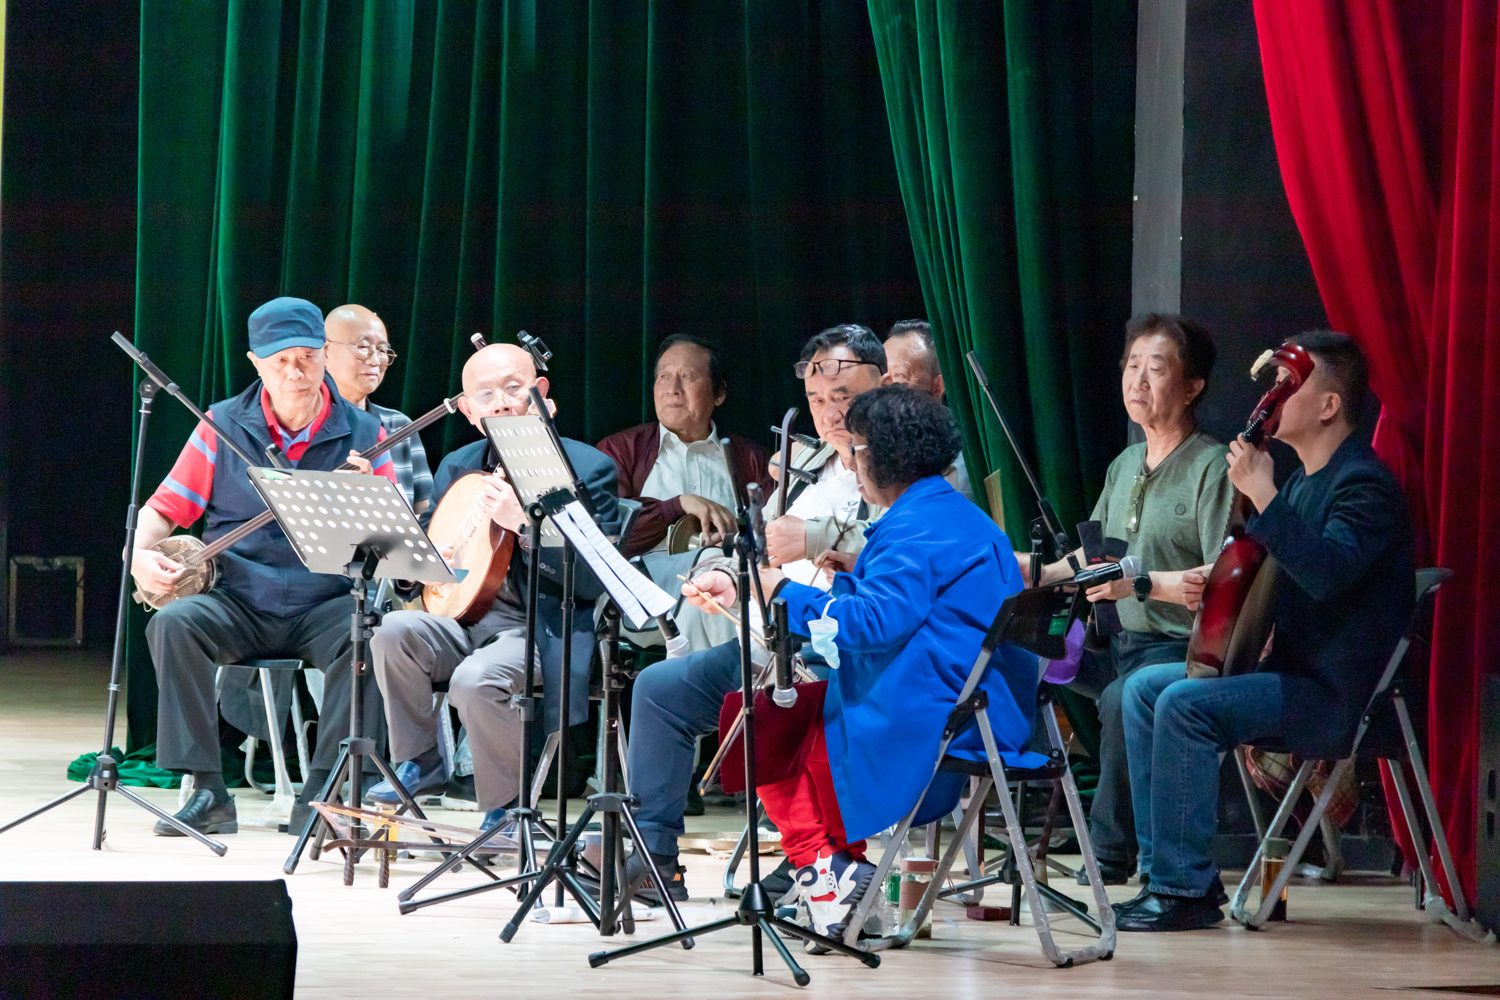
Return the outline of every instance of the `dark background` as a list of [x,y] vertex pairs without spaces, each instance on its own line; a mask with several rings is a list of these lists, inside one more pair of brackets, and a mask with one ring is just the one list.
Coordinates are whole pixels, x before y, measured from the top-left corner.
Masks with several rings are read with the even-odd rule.
[[[0,464],[0,515],[8,524],[9,554],[87,557],[86,635],[93,643],[108,638],[112,625],[133,413],[130,366],[107,339],[115,329],[131,337],[135,284],[136,144],[139,5],[127,0],[93,0],[84,18],[74,4],[17,3],[8,10],[0,235]],[[1247,378],[1248,365],[1260,351],[1293,332],[1326,324],[1318,293],[1281,185],[1270,129],[1251,7],[1236,0],[1193,0],[1188,5],[1184,128],[1182,310],[1210,325],[1220,349],[1220,361],[1200,414],[1208,431],[1225,440],[1241,427],[1261,388]]]

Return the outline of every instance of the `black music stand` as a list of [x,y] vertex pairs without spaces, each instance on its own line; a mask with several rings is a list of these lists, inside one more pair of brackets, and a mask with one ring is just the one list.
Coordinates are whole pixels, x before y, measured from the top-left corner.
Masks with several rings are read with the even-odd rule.
[[[385,576],[439,583],[455,581],[454,574],[423,531],[401,490],[383,476],[252,467],[248,471],[251,484],[260,494],[305,566],[312,572],[350,577],[355,609],[351,617],[350,733],[316,802],[336,805],[347,780],[349,809],[360,809],[364,758],[368,757],[397,793],[404,809],[420,820],[426,818],[371,740],[362,736],[361,687],[367,668],[367,643],[381,616],[366,612],[368,583],[383,566]],[[315,829],[318,833],[317,856],[328,822],[315,810],[283,867],[287,874],[293,873]],[[359,845],[345,847],[344,884],[351,885]],[[363,826],[356,814],[351,825],[351,841],[363,841]]]
[[[752,975],[764,975],[762,936],[767,937],[800,986],[806,986],[811,978],[798,964],[777,931],[820,945],[832,951],[855,958],[871,969],[880,965],[880,955],[851,947],[843,941],[826,937],[776,915],[774,904],[760,881],[759,850],[753,847],[749,854],[750,874],[735,915],[611,951],[593,953],[588,958],[590,966],[597,969],[612,960],[737,926],[748,926],[752,932]],[[747,830],[754,832],[758,823],[759,811],[755,765],[754,697],[756,690],[751,652],[749,601],[752,593],[751,574],[758,561],[757,543],[747,506],[740,509],[735,545],[739,555],[737,589],[746,612],[740,615],[741,678],[744,695],[743,753],[745,764]]]
[[[527,550],[531,553],[527,568],[525,663],[522,695],[511,700],[522,712],[523,731],[518,808],[509,811],[499,824],[483,832],[398,895],[398,907],[402,915],[429,906],[497,889],[529,883],[538,875],[534,836],[538,828],[555,844],[566,831],[566,749],[564,741],[570,719],[574,553],[559,529],[547,523],[549,511],[540,500],[550,496],[554,510],[576,498],[592,514],[589,493],[573,469],[550,417],[541,394],[533,387],[533,414],[487,417],[482,422],[493,452],[528,516]],[[533,788],[537,778],[530,760],[536,712],[534,677],[538,658],[537,607],[541,566],[547,560],[558,560],[563,580],[563,664],[559,688],[559,727],[548,739],[557,739],[558,814],[556,830],[550,830],[532,804]],[[518,825],[520,855],[517,875],[421,899],[415,895],[447,871],[453,870],[512,821]],[[574,883],[564,879],[558,883],[576,896],[581,907],[597,923],[590,899]]]
[[[542,497],[540,502],[571,548],[580,554],[611,597],[605,608],[606,637],[602,644],[605,696],[604,789],[588,799],[588,806],[570,832],[559,826],[560,841],[555,842],[541,873],[500,935],[508,944],[550,880],[567,887],[604,936],[615,934],[617,920],[626,933],[634,933],[630,886],[625,883],[624,833],[627,827],[642,856],[676,931],[686,931],[686,926],[649,851],[645,851],[633,813],[640,800],[619,788],[619,695],[625,679],[619,664],[619,630],[623,610],[633,629],[646,629],[654,618],[669,614],[676,602],[625,560],[597,527],[585,508],[561,489]],[[574,863],[576,842],[596,813],[602,816],[601,860],[598,873],[600,893],[597,914],[578,884]],[[693,946],[692,938],[679,938],[685,950]]]

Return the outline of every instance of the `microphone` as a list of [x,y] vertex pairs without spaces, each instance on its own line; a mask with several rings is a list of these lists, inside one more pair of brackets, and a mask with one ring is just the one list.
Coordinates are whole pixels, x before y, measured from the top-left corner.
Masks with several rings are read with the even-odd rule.
[[1141,575],[1141,564],[1139,558],[1133,555],[1126,555],[1118,562],[1106,562],[1092,565],[1075,573],[1071,581],[1082,587],[1088,588],[1119,579],[1129,579]]
[[666,650],[666,658],[680,658],[686,656],[690,651],[689,641],[681,635],[677,625],[670,612],[666,612],[656,617],[656,622],[665,642]]
[[791,675],[791,657],[787,605],[785,598],[776,598],[772,603],[772,618],[775,630],[774,653],[774,688],[772,694],[772,700],[779,708],[791,708],[797,703],[798,693],[792,682]]

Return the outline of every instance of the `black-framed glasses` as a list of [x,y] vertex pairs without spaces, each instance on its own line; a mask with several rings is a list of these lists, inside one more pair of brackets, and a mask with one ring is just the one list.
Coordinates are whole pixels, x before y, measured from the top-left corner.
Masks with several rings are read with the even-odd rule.
[[799,379],[805,379],[814,374],[820,374],[826,377],[833,377],[837,375],[847,366],[856,366],[875,363],[861,361],[857,359],[827,359],[820,361],[799,361],[794,366],[794,376]]
[[1129,504],[1131,512],[1126,529],[1130,532],[1136,532],[1139,527],[1144,501],[1145,490],[1147,483],[1147,476],[1143,471],[1135,479],[1130,493]]
[[348,348],[361,360],[368,361],[378,357],[378,363],[384,366],[390,366],[398,355],[387,346],[378,346],[369,342],[348,343],[337,341],[326,341]]

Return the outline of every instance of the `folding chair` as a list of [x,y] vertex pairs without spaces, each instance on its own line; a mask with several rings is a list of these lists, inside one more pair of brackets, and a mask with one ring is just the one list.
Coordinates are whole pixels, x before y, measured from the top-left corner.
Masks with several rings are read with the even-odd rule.
[[[1258,909],[1252,913],[1245,905],[1263,859],[1283,831],[1317,761],[1305,759],[1266,830],[1230,904],[1233,917],[1253,930],[1263,928],[1298,864],[1314,830],[1319,828],[1337,785],[1363,748],[1362,744],[1379,710],[1389,700],[1398,719],[1403,746],[1366,749],[1365,756],[1376,756],[1388,765],[1408,831],[1414,844],[1426,892],[1423,907],[1464,935],[1482,937],[1483,931],[1473,924],[1433,795],[1405,699],[1404,657],[1414,639],[1430,640],[1432,611],[1438,589],[1452,574],[1452,570],[1432,568],[1416,571],[1416,601],[1409,627],[1396,646],[1362,716],[1348,756],[1337,761],[1269,891],[1264,893]],[[1410,763],[1447,882],[1454,895],[1454,911],[1449,911],[1440,895],[1433,895],[1434,876],[1427,843],[1403,771],[1406,763]]]
[[[1114,913],[1104,889],[1076,787],[1067,762],[1060,731],[1049,700],[1042,707],[1051,746],[1049,753],[999,751],[987,713],[988,694],[980,689],[994,651],[1002,641],[1010,641],[1040,655],[1052,655],[1054,650],[1033,648],[1034,643],[1026,641],[1025,628],[1009,629],[1016,620],[1020,595],[1012,595],[998,613],[945,726],[933,775],[956,772],[979,779],[957,828],[914,914],[895,935],[861,943],[858,939],[897,853],[887,849],[847,928],[845,943],[874,950],[885,947],[905,947],[913,938],[937,899],[944,893],[943,884],[984,807],[989,787],[1005,790],[998,795],[1012,853],[1044,955],[1060,968],[1113,957],[1116,938]],[[1017,807],[1009,786],[1040,781],[1061,782],[1100,917],[1097,943],[1075,951],[1063,952],[1054,940]],[[986,757],[980,762],[948,754],[949,745],[972,723],[978,724]],[[892,844],[904,842],[927,789],[896,828]],[[1054,635],[1065,636],[1073,613]]]
[[[248,825],[263,825],[274,826],[287,821],[296,797],[296,790],[291,782],[281,741],[272,682],[273,671],[297,672],[305,668],[304,660],[289,658],[267,659],[249,659],[234,663],[219,665],[215,685],[216,702],[226,670],[232,669],[248,669],[258,671],[263,705],[267,721],[268,742],[273,763],[274,785],[267,786],[254,779],[253,768],[259,742],[254,736],[246,738],[245,778],[250,787],[272,796],[272,801],[263,816],[242,820]],[[310,757],[306,730],[307,724],[302,715],[299,696],[294,684],[289,703],[301,772],[304,777],[308,774]]]

